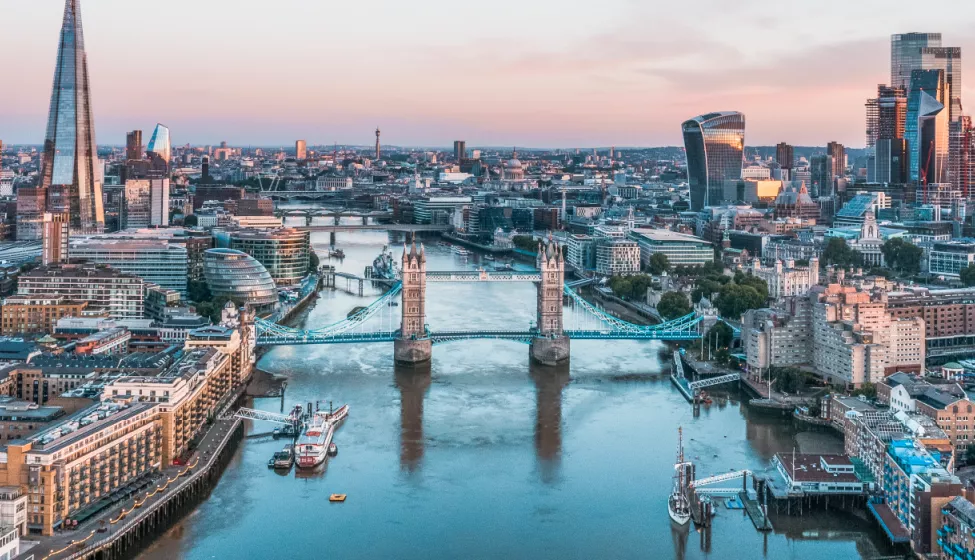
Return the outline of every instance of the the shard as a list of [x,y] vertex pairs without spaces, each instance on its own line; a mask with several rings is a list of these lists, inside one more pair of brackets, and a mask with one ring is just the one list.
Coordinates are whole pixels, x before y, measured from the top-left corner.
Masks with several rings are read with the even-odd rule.
[[47,190],[47,211],[54,213],[68,213],[71,233],[90,233],[104,231],[104,215],[101,184],[97,171],[98,163],[90,97],[89,78],[80,11],[80,0],[66,0],[58,54],[54,77],[48,124],[44,146],[44,158],[42,172],[42,186]]

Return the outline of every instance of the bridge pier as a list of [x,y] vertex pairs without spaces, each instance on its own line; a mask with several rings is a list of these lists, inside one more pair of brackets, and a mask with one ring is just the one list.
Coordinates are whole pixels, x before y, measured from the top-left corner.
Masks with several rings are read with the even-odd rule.
[[397,365],[416,365],[425,363],[430,361],[432,357],[432,342],[430,338],[420,339],[407,339],[401,338],[394,341],[394,360]]
[[539,364],[552,367],[566,364],[570,358],[570,342],[568,336],[563,335],[549,338],[545,337],[535,337],[530,344],[530,356],[532,360]]

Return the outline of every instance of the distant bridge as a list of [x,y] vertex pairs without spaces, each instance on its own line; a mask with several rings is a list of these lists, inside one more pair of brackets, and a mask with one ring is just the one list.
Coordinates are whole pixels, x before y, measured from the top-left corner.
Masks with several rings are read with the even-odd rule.
[[451,230],[453,226],[437,225],[405,224],[372,224],[366,225],[339,224],[335,225],[297,226],[293,228],[301,231],[318,232],[344,232],[367,231],[386,231],[409,232],[442,232]]

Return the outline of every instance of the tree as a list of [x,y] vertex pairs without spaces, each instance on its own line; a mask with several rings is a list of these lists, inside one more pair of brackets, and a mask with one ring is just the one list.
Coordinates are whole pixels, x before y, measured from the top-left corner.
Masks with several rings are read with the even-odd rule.
[[659,275],[670,271],[671,267],[667,255],[663,253],[655,253],[651,255],[648,264],[648,271],[654,275]]
[[310,251],[309,262],[309,272],[313,273],[317,272],[320,265],[320,259],[316,251],[312,250]]
[[719,321],[708,331],[706,340],[714,343],[719,348],[729,348],[734,338],[734,332],[728,325],[723,322]]
[[191,214],[184,218],[183,223],[185,227],[196,227],[198,224],[198,219],[195,214]]
[[845,239],[836,237],[830,238],[822,255],[824,263],[846,268],[859,265],[862,261],[862,257],[860,253],[850,248]]
[[535,252],[538,250],[538,243],[532,236],[522,235],[517,235],[512,238],[512,242],[515,247],[524,251]]
[[685,294],[678,292],[667,292],[662,296],[660,301],[657,306],[657,311],[664,320],[671,320],[687,315],[693,310]]
[[799,369],[790,367],[772,367],[770,370],[770,375],[776,388],[780,391],[787,393],[797,393],[805,387],[805,376]]
[[729,283],[722,288],[715,304],[719,312],[722,316],[730,319],[739,320],[742,314],[751,309],[757,309],[764,306],[768,295],[761,293],[754,287],[750,285],[741,285],[733,283]]
[[967,287],[975,286],[975,265],[968,265],[960,270],[959,274],[962,282]]
[[189,299],[194,302],[203,302],[212,299],[211,293],[206,282],[190,280],[187,288]]
[[881,248],[887,266],[904,275],[914,275],[920,272],[920,262],[923,255],[923,250],[915,245],[901,238],[893,238],[886,241]]

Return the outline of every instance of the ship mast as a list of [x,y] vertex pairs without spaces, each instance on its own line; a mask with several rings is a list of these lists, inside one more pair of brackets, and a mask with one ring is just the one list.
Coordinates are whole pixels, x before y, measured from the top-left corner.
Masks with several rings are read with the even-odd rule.
[[678,431],[679,432],[678,447],[678,454],[677,463],[684,463],[684,454],[682,444],[682,428],[680,425]]

